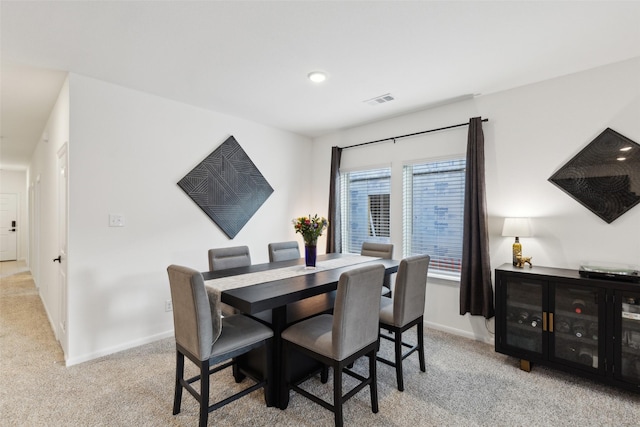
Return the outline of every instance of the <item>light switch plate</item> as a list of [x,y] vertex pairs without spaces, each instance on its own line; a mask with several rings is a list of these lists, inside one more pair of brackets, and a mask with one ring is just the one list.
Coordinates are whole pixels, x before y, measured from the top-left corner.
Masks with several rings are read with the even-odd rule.
[[120,214],[109,214],[109,226],[112,227],[124,227],[125,223],[124,218],[124,216]]

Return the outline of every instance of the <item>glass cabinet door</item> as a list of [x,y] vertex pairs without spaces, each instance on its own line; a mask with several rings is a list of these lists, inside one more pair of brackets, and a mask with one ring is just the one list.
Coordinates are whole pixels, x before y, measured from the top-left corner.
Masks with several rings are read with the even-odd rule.
[[618,317],[617,321],[621,326],[620,343],[621,345],[619,358],[619,363],[620,369],[615,371],[618,378],[628,382],[640,384],[640,293],[621,292],[617,295],[621,297],[621,310],[616,312]]
[[505,337],[507,346],[524,350],[542,355],[545,350],[543,346],[543,299],[544,289],[543,282],[538,280],[528,280],[520,278],[506,277],[506,316]]
[[574,366],[589,370],[599,369],[601,356],[604,350],[604,345],[600,345],[601,320],[603,305],[599,302],[604,301],[604,296],[598,288],[585,288],[556,282],[553,287],[552,304],[553,309],[552,320],[550,320],[551,358],[557,361],[566,362]]

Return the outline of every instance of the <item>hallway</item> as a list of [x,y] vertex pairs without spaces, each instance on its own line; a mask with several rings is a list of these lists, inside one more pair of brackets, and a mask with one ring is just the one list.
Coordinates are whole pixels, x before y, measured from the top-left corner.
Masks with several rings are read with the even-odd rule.
[[2,278],[13,275],[19,273],[28,271],[25,261],[2,261],[0,264],[0,278]]

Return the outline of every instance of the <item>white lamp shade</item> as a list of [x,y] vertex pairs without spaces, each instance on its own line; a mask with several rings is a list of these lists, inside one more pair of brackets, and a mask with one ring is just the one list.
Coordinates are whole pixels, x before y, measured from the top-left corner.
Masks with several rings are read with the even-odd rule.
[[509,237],[528,237],[532,236],[530,222],[529,218],[505,218],[502,232],[502,236]]

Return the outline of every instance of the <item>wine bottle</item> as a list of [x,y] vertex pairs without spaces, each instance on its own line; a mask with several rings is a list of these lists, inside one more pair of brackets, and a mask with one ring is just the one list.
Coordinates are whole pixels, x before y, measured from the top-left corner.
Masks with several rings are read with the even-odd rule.
[[572,303],[573,311],[578,314],[582,314],[584,312],[585,308],[585,301],[582,299],[574,299]]
[[592,366],[593,364],[593,354],[591,350],[587,348],[581,348],[578,353],[578,362],[585,365]]
[[541,328],[542,326],[542,320],[540,316],[536,314],[534,314],[530,316],[529,321],[532,327],[537,328]]
[[555,330],[560,333],[567,333],[567,334],[571,333],[571,326],[569,322],[566,318],[558,318],[555,324]]
[[586,326],[584,321],[580,320],[577,320],[573,322],[573,329],[572,327],[573,332],[576,337],[581,338],[585,336],[586,334]]
[[598,339],[598,323],[596,322],[592,322],[589,324],[588,331],[588,336],[592,338],[590,339],[597,341]]
[[519,254],[521,257],[522,251],[522,247],[518,237],[515,237],[515,241],[513,245],[512,246],[512,262],[513,266],[517,266],[518,262],[517,258],[518,258]]
[[527,311],[523,310],[521,310],[518,314],[517,318],[517,322],[520,324],[522,324],[526,323],[529,317],[529,313]]
[[555,356],[558,358],[567,360],[572,361],[576,361],[577,359],[577,349],[571,345],[567,345],[556,348]]

